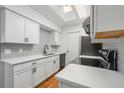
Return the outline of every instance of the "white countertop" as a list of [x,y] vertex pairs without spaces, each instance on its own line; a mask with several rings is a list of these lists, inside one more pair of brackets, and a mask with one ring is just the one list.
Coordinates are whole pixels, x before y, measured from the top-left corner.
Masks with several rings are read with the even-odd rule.
[[84,87],[99,88],[113,88],[111,87],[115,88],[113,87],[118,88],[124,88],[124,75],[123,75],[118,72],[105,69],[104,69],[93,67],[86,66],[82,65],[72,64],[70,64],[66,67],[55,76],[59,79],[58,80],[68,83],[81,87],[82,87],[86,86]]
[[102,59],[100,60],[104,59],[100,56],[94,56],[84,55],[80,55],[80,58],[84,58],[97,59]]
[[62,54],[63,53],[55,53],[51,55],[47,55],[39,54],[33,55],[21,57],[10,58],[6,59],[1,59],[1,62],[7,63],[13,65],[14,65],[26,62],[34,60],[39,59],[45,58],[57,55]]

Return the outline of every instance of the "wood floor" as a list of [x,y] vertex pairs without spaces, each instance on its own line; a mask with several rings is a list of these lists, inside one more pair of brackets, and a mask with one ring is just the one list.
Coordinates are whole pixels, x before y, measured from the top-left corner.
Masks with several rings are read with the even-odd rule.
[[59,82],[56,78],[54,74],[53,76],[52,76],[39,85],[38,84],[37,88],[58,88],[59,84]]
[[62,70],[64,68],[60,68],[57,72],[43,82],[36,87],[37,88],[58,88],[59,86],[59,82],[55,76],[58,72]]

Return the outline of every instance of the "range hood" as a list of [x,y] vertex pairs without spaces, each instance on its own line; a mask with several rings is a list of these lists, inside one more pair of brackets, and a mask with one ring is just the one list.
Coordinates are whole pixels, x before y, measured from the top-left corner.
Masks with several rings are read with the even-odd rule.
[[86,34],[90,35],[90,17],[89,17],[85,19],[83,23],[83,27],[86,33]]

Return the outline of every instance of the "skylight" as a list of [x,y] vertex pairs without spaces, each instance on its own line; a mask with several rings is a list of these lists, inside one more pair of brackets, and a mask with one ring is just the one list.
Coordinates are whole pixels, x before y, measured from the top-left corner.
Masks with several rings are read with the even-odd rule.
[[66,13],[72,11],[72,9],[71,5],[64,5],[63,7],[64,9],[65,14]]

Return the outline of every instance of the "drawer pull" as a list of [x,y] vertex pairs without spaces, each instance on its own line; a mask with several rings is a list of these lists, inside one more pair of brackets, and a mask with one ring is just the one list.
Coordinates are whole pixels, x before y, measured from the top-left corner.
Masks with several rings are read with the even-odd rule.
[[24,38],[24,41],[27,42],[27,38]]
[[34,62],[36,63],[32,63],[32,65],[36,65],[38,63]]
[[36,68],[33,68],[33,73],[35,73],[36,72]]
[[56,63],[55,59],[54,61],[54,65]]

